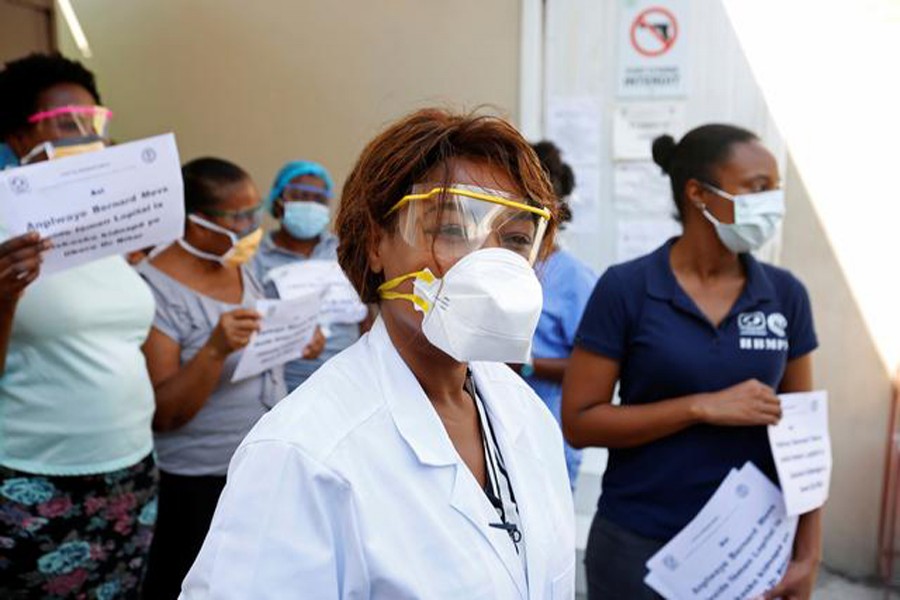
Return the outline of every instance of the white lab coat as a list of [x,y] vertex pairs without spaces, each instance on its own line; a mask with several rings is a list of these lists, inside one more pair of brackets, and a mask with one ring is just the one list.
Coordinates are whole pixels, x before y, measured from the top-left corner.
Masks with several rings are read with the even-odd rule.
[[260,421],[236,451],[208,536],[183,585],[182,600],[267,599],[522,599],[571,600],[574,596],[575,556],[574,515],[560,432],[556,422],[532,390],[504,364],[472,363],[477,391],[491,419],[516,494],[526,550],[527,575],[506,531],[487,526],[500,520],[473,475],[460,458],[426,395],[392,344],[381,319],[370,333],[327,363]]

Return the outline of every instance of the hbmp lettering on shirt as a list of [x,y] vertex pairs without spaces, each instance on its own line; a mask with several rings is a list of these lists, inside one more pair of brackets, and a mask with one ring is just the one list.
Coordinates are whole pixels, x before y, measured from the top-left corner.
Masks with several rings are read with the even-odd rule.
[[738,314],[738,325],[740,334],[739,345],[740,350],[769,351],[788,351],[789,343],[786,337],[788,322],[785,316],[777,311],[766,315],[762,310]]

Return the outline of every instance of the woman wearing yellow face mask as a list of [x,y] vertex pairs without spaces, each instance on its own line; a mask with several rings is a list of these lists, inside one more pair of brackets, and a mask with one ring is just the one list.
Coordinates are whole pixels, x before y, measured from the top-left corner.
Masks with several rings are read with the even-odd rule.
[[[153,327],[144,349],[156,399],[155,440],[161,476],[157,535],[151,549],[143,596],[156,599],[175,598],[182,579],[201,544],[225,480],[226,467],[236,447],[260,416],[286,394],[281,367],[237,382],[230,381],[243,349],[260,324],[260,316],[253,308],[264,292],[246,264],[251,259],[262,236],[260,225],[261,196],[247,174],[236,165],[219,159],[207,158],[192,161],[183,168],[187,221],[183,238],[137,268],[153,290],[158,302]],[[316,338],[305,351],[310,358],[321,352],[322,339]]]

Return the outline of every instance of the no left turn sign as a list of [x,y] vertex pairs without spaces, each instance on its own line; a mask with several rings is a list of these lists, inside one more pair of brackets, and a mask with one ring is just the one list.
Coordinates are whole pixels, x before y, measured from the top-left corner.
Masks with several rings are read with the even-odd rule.
[[679,29],[677,20],[672,12],[662,7],[654,6],[641,11],[635,18],[630,29],[630,40],[633,47],[638,53],[646,57],[655,57],[662,56],[671,49],[678,39]]

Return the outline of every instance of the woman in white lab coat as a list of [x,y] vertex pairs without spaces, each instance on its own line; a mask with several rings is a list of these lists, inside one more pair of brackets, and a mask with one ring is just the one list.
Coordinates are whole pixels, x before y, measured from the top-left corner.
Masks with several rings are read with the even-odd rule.
[[530,388],[504,364],[526,361],[541,307],[541,291],[530,264],[552,245],[555,199],[536,156],[513,127],[501,119],[424,109],[392,125],[367,146],[346,183],[336,223],[340,240],[339,262],[364,301],[379,302],[381,316],[369,334],[330,361],[258,423],[233,457],[224,491],[202,551],[184,583],[182,598],[196,600],[209,598],[536,599],[573,598],[575,565],[573,509],[560,434],[553,418]]

